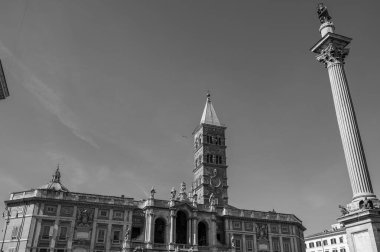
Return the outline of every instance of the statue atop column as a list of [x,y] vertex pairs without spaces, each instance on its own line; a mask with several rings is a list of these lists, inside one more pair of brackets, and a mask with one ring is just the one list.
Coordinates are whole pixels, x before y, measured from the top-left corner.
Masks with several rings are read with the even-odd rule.
[[331,17],[328,12],[327,8],[323,3],[319,3],[317,9],[318,18],[319,18],[321,24],[328,22],[331,20]]

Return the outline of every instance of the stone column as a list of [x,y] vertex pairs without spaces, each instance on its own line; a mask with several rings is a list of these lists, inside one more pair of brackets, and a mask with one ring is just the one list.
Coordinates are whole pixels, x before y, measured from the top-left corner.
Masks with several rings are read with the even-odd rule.
[[147,244],[147,248],[150,249],[152,248],[153,234],[154,223],[153,222],[153,215],[154,217],[153,209],[148,209],[147,212],[146,217],[147,215],[146,230],[146,240],[145,240]]
[[174,249],[175,239],[175,219],[176,217],[175,210],[170,210],[170,238],[169,249],[172,250]]
[[187,222],[188,230],[188,238],[187,236],[188,240],[188,244],[191,245],[192,243],[192,218],[189,218]]
[[[349,43],[350,39],[344,39],[334,38],[318,47],[313,48],[313,51],[319,53],[317,60],[325,64],[328,70],[335,108],[337,118],[345,156],[350,180],[353,193],[353,200],[364,197],[375,198],[366,161],[366,160],[357,123],[354,109],[344,69],[344,58],[350,51],[344,47]],[[347,43],[342,47],[342,42]]]
[[279,240],[280,240],[280,251],[283,252],[284,250],[283,241],[283,237],[281,236]]
[[193,242],[194,248],[197,248],[198,244],[198,225],[197,218],[196,216],[192,219],[193,225]]
[[213,213],[211,219],[211,229],[209,233],[210,233],[211,239],[211,245],[213,248],[212,250],[214,251],[216,248],[216,228],[217,230],[216,225],[216,217],[215,213]]

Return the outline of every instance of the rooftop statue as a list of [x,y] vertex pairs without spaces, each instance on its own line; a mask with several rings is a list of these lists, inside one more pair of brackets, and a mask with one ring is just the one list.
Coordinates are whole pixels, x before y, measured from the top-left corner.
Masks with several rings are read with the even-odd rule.
[[322,24],[330,21],[331,19],[331,17],[328,12],[327,8],[323,3],[319,3],[318,6],[317,11],[318,17],[319,19]]

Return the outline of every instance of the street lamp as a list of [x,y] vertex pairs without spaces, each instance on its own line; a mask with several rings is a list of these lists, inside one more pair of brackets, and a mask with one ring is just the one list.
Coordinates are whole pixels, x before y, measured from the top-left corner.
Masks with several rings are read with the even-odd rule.
[[7,230],[8,225],[10,221],[11,213],[11,211],[6,207],[2,214],[2,217],[5,218],[6,218],[6,224],[4,233],[2,243],[0,252],[4,252],[3,249],[5,237]]

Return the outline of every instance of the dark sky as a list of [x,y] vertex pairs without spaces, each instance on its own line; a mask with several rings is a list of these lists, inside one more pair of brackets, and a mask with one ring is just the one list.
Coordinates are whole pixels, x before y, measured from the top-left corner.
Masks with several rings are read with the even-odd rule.
[[[72,191],[143,198],[154,185],[160,198],[169,199],[170,189],[184,181],[189,185],[192,180],[193,158],[192,131],[200,121],[207,89],[211,91],[213,104],[221,122],[227,126],[227,154],[230,203],[240,208],[293,213],[302,220],[309,234],[321,231],[335,222],[340,213],[337,205],[349,203],[352,195],[334,109],[327,71],[309,50],[320,37],[318,30],[320,24],[316,16],[317,1],[116,1],[0,0],[0,51],[11,96],[0,102],[0,199],[5,200],[11,192],[35,188],[49,181],[57,163],[62,164],[63,183]],[[350,54],[346,60],[346,69],[375,191],[380,195],[380,134],[379,43],[380,1],[325,1],[338,33],[353,38]]]

